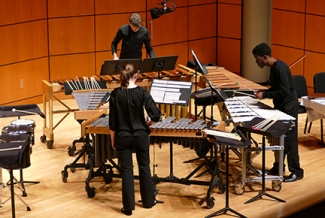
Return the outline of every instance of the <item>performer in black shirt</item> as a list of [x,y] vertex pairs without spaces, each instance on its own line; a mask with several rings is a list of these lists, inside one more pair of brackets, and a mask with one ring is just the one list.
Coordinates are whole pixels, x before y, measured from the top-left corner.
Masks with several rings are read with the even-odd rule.
[[[287,157],[288,167],[291,174],[287,177],[284,178],[283,182],[291,182],[303,179],[304,173],[303,169],[300,168],[299,156],[298,151],[298,134],[297,130],[298,108],[299,104],[296,92],[294,89],[291,72],[289,68],[283,61],[275,59],[271,54],[271,50],[269,46],[265,43],[261,43],[254,48],[252,52],[256,60],[257,65],[262,68],[266,66],[270,67],[270,74],[269,79],[271,86],[268,90],[264,91],[259,91],[255,93],[256,98],[260,99],[269,98],[273,99],[274,108],[279,110],[287,114],[296,118],[295,125],[292,129],[288,131],[285,138],[284,153]],[[270,174],[278,175],[278,164],[279,163],[275,162],[273,167],[269,171]]]
[[[135,207],[134,184],[132,153],[133,149],[135,151],[139,170],[140,192],[143,206],[146,208],[152,208],[155,204],[154,188],[150,171],[149,145],[148,136],[150,130],[147,124],[150,120],[155,122],[159,121],[161,114],[149,92],[145,88],[137,86],[135,83],[137,79],[137,73],[138,71],[135,66],[131,64],[127,64],[120,74],[121,82],[121,87],[114,89],[111,93],[109,115],[109,125],[111,132],[111,137],[113,149],[116,149],[119,153],[120,162],[122,173],[122,196],[123,208],[120,210],[127,215],[131,215]],[[144,110],[145,109],[149,118],[145,119]]]
[[147,52],[151,58],[155,58],[155,54],[150,42],[150,37],[148,31],[145,27],[141,26],[141,19],[140,14],[134,13],[129,16],[129,24],[122,25],[118,30],[111,44],[112,53],[114,57],[114,60],[118,60],[117,51],[117,47],[122,39],[122,46],[120,55],[120,59],[142,59],[142,47],[144,43]]

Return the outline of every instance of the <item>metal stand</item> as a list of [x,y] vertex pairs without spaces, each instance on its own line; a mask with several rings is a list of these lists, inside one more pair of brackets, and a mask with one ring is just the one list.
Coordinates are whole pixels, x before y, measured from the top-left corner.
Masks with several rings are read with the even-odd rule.
[[[267,193],[266,194],[265,185],[265,136],[263,136],[262,139],[262,191],[256,196],[245,202],[245,204],[251,203],[252,202],[258,199],[262,198],[263,195],[265,195],[269,197],[279,201],[282,202],[286,202],[286,201],[271,195]],[[280,171],[283,170],[283,164],[279,164],[282,166],[279,166]]]
[[229,207],[229,173],[229,147],[230,146],[226,145],[226,199],[225,206],[224,208],[213,213],[205,217],[206,218],[207,218],[211,217],[216,216],[222,213],[223,214],[229,211],[239,216],[240,217],[245,218],[247,217],[243,215]]

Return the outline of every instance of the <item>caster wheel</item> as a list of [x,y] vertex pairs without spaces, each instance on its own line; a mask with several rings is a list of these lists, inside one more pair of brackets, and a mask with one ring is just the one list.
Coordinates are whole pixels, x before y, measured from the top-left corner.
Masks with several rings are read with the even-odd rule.
[[272,189],[277,192],[279,192],[282,188],[282,184],[278,181],[272,181]]
[[76,170],[76,168],[70,168],[70,170],[73,174]]
[[40,137],[40,141],[43,143],[47,142],[46,141],[46,137],[47,136],[43,135]]
[[69,146],[68,151],[68,155],[70,156],[74,156],[75,155],[76,147],[74,146]]
[[27,211],[31,211],[31,208],[29,206],[25,209],[27,209]]
[[95,193],[95,188],[93,187],[86,186],[85,188],[88,196],[89,198],[93,198],[95,196],[96,192]]
[[112,178],[109,174],[105,174],[103,177],[106,184],[110,184],[112,182]]
[[65,183],[67,182],[68,174],[68,172],[64,171],[61,172],[62,181]]
[[214,202],[215,199],[212,197],[210,197],[206,199],[207,206],[209,209],[214,207],[215,203]]
[[27,197],[27,194],[24,190],[22,193],[22,197]]
[[242,195],[245,191],[244,187],[241,185],[236,185],[234,190],[237,195]]
[[53,140],[49,140],[45,142],[47,143],[46,144],[48,149],[52,149],[53,147],[53,142],[54,144]]

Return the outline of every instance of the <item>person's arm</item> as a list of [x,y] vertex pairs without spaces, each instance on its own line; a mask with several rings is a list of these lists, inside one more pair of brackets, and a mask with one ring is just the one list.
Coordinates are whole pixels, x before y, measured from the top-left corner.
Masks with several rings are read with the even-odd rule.
[[147,31],[144,38],[144,43],[146,50],[146,51],[148,54],[150,58],[155,58],[156,56],[154,51],[151,45],[150,36],[148,31]]
[[150,121],[157,122],[160,120],[161,116],[161,114],[159,108],[157,108],[156,104],[153,99],[149,92],[146,90],[144,90],[144,99],[145,97],[144,105],[147,113],[150,118]]
[[119,59],[117,55],[117,47],[120,42],[122,39],[122,32],[120,28],[119,29],[116,34],[116,35],[112,41],[111,43],[111,47],[113,58],[114,60],[118,60]]

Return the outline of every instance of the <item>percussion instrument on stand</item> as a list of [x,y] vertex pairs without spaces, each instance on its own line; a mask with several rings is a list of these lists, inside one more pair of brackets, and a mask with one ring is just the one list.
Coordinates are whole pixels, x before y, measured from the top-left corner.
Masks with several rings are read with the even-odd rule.
[[28,167],[31,165],[30,160],[30,136],[27,134],[21,134],[17,135],[11,134],[13,135],[0,135],[0,167],[9,170],[10,176],[10,187],[11,197],[2,203],[6,203],[11,198],[12,218],[15,218],[15,195],[26,207],[27,211],[30,211],[31,209],[19,196],[15,194],[14,189],[14,181],[13,170],[18,169],[23,169]]
[[[35,122],[31,120],[26,120],[22,119],[20,120],[16,120],[11,122],[12,124],[8,126],[3,127],[1,137],[8,137],[13,136],[26,134],[29,135],[31,145],[34,145],[34,132]],[[20,179],[19,181],[14,177],[15,182],[19,184],[21,189],[22,189],[22,196],[27,196],[26,190],[24,184],[27,183],[37,184],[40,182],[36,181],[24,181],[23,176],[23,169],[19,169],[20,173]],[[30,152],[32,153],[32,147],[29,148]]]
[[[231,208],[230,209],[229,202],[229,147],[233,147],[240,148],[248,147],[251,143],[250,141],[246,139],[244,135],[238,130],[236,131],[236,135],[233,134],[235,133],[226,133],[219,131],[213,131],[209,130],[205,133],[210,137],[214,137],[216,141],[218,144],[222,144],[226,146],[226,195],[225,206],[224,208],[213,213],[205,217],[206,218],[215,217],[213,216],[220,215],[222,212],[223,214],[229,211],[243,218],[247,218],[243,215]],[[236,137],[239,136],[239,138]]]
[[18,120],[13,120],[11,123],[11,125],[18,126],[26,126],[31,127],[30,130],[31,131],[27,133],[30,134],[31,140],[31,144],[34,145],[35,143],[34,135],[34,131],[36,126],[35,121],[28,119],[16,119]]

